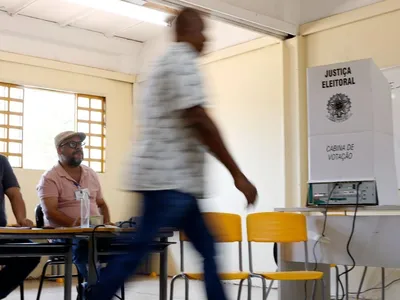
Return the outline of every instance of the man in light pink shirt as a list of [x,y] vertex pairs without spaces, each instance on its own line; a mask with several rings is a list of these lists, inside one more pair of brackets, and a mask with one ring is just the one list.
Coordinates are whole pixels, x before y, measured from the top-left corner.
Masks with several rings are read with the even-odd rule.
[[[49,225],[55,227],[65,227],[80,226],[80,200],[76,198],[75,192],[80,189],[83,190],[87,189],[90,201],[90,215],[93,216],[103,215],[105,224],[110,223],[109,209],[103,198],[101,188],[97,174],[90,168],[80,164],[83,160],[83,142],[87,136],[83,133],[68,131],[61,133],[55,137],[55,145],[58,153],[59,159],[58,163],[51,169],[47,171],[42,175],[37,189],[43,210],[45,219],[45,225]],[[86,240],[76,240],[73,247],[73,260],[79,271],[82,276],[87,280],[87,265],[88,253]]]

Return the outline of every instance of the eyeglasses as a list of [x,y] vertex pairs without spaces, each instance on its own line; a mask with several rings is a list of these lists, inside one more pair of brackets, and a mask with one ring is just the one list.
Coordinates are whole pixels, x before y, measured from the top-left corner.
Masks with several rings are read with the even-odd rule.
[[62,147],[66,145],[70,148],[72,149],[76,149],[78,146],[82,148],[85,147],[85,143],[79,142],[71,141],[60,145],[60,147]]

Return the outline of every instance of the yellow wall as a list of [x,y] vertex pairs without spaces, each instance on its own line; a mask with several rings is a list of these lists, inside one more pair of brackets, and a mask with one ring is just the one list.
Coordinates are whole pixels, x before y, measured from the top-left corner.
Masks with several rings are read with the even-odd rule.
[[[67,66],[69,70],[57,70],[54,64],[50,66],[48,60],[34,58],[35,63],[26,64],[32,58],[16,55],[6,54],[10,60],[5,60],[0,54],[0,82],[15,83],[66,91],[78,92],[106,97],[107,105],[107,149],[106,172],[99,175],[104,192],[105,198],[110,207],[112,219],[116,221],[133,216],[131,196],[118,190],[120,180],[121,160],[125,158],[127,154],[126,150],[131,136],[131,130],[133,94],[132,83],[127,82],[130,78],[126,76],[120,76],[125,82],[119,81],[116,73],[109,72],[114,79],[107,79],[103,70],[90,69],[87,75],[82,73],[82,67],[64,64],[59,65]],[[20,183],[27,208],[28,217],[34,220],[34,208],[38,201],[35,188],[43,171],[14,169]],[[9,224],[15,221],[8,202],[7,209]],[[99,77],[94,76],[99,73]]]
[[352,60],[367,58],[372,58],[379,67],[388,67],[400,64],[400,57],[399,53],[400,45],[400,36],[398,33],[400,14],[400,10],[385,14],[335,28],[318,32],[305,36],[307,51],[307,67]]
[[307,139],[307,118],[305,68],[305,43],[303,37],[298,37],[287,40],[283,43],[284,73],[283,83],[284,87],[284,111],[283,116],[284,120],[285,152],[285,207],[296,207],[304,204],[307,191],[308,172],[307,171],[308,162],[307,157],[308,150]]

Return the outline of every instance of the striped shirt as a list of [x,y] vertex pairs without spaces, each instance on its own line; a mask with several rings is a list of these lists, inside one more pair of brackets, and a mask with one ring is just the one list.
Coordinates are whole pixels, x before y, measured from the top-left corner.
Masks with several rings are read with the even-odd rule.
[[148,80],[146,89],[140,103],[140,113],[142,117],[140,139],[134,143],[134,153],[128,166],[129,174],[126,178],[126,189],[133,191],[177,190],[189,193],[199,198],[204,197],[204,183],[205,149],[195,137],[192,129],[187,126],[182,116],[182,111],[189,108],[205,104],[205,98],[202,79],[197,63],[198,54],[188,43],[173,43],[166,52],[157,62]]

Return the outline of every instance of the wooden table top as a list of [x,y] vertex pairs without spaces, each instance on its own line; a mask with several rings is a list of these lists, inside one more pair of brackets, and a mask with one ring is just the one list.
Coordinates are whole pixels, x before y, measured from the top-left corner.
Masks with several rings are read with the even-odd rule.
[[[69,227],[66,227],[50,229],[19,227],[0,227],[0,234],[35,234],[39,235],[50,234],[74,234],[93,233],[94,228]],[[94,232],[104,232],[102,233],[109,232],[111,233],[116,232],[132,232],[136,231],[136,228],[129,228],[107,227],[98,227]],[[166,228],[159,231],[164,233],[171,232],[175,230]]]
[[[93,233],[93,228],[82,228],[78,227],[64,228],[44,229],[38,228],[16,227],[0,227],[0,234],[57,234],[70,234],[89,233]],[[104,228],[100,227],[96,228],[96,232],[130,232],[135,230],[132,228]]]

